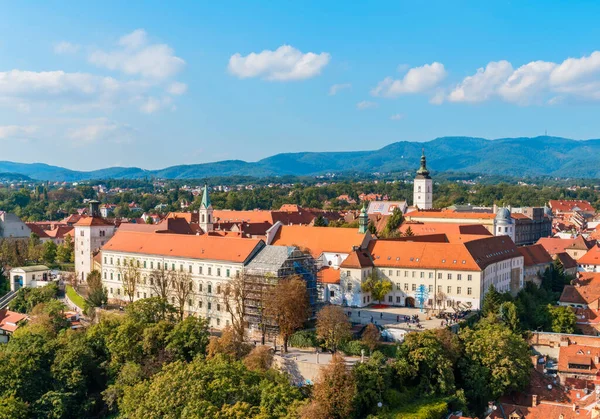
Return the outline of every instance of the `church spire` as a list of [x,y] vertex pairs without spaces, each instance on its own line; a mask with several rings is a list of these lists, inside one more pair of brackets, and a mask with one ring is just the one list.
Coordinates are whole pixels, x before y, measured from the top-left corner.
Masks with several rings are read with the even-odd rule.
[[422,152],[420,168],[417,171],[417,178],[422,178],[429,179],[429,172],[426,166],[426,158],[425,153],[423,147]]
[[201,208],[209,208],[211,205],[208,189],[207,185],[205,183],[201,204]]

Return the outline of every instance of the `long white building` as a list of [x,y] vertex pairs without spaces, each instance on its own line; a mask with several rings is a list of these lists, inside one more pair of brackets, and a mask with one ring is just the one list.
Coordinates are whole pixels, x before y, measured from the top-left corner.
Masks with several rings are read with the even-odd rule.
[[[242,273],[244,268],[265,245],[261,239],[239,238],[226,238],[208,235],[188,235],[127,231],[118,231],[102,248],[102,281],[108,291],[108,299],[126,301],[128,297],[125,291],[122,277],[126,271],[124,265],[133,263],[139,273],[139,281],[134,292],[134,300],[157,296],[152,283],[152,272],[156,270],[164,270],[168,272],[183,272],[190,275],[193,285],[185,309],[189,313],[194,313],[209,319],[210,326],[220,328],[227,326],[232,319],[226,311],[222,297],[222,290],[227,281]],[[171,294],[169,303],[176,303],[175,296]]]

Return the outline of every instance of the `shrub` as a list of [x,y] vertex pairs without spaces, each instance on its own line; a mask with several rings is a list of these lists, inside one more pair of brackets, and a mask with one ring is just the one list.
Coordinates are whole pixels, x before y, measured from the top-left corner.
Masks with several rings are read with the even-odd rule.
[[302,348],[307,348],[314,347],[318,346],[318,342],[315,331],[302,330],[295,333],[290,336],[289,341],[289,345],[293,347]]
[[353,340],[344,342],[339,346],[339,350],[350,356],[361,356],[361,350],[364,350],[366,355],[369,355],[369,350],[361,341],[357,340]]

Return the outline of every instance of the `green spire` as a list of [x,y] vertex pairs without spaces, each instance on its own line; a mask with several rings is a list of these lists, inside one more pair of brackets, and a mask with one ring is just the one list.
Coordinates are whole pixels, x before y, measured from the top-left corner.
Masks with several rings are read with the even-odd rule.
[[205,183],[201,204],[201,208],[209,208],[211,205],[210,198],[208,192],[208,188],[206,184]]
[[420,167],[417,171],[417,177],[429,178],[429,172],[426,166],[426,159],[424,151],[424,147],[422,150],[421,163]]
[[368,228],[368,222],[369,222],[365,204],[363,201],[363,205],[358,218],[359,218],[359,233],[363,234],[367,232]]

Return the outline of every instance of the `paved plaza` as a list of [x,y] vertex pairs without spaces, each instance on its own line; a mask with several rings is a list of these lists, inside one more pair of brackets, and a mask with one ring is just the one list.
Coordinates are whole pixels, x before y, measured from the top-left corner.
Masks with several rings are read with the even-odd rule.
[[[378,325],[399,328],[405,330],[424,330],[442,327],[442,320],[434,317],[432,313],[428,314],[425,309],[422,313],[419,308],[399,307],[374,308],[370,307],[360,308],[354,308],[344,307],[345,313],[351,313],[350,320],[354,323],[367,324],[372,322]],[[405,321],[405,316],[411,317],[417,315],[422,329],[417,328],[417,324],[413,322]]]

